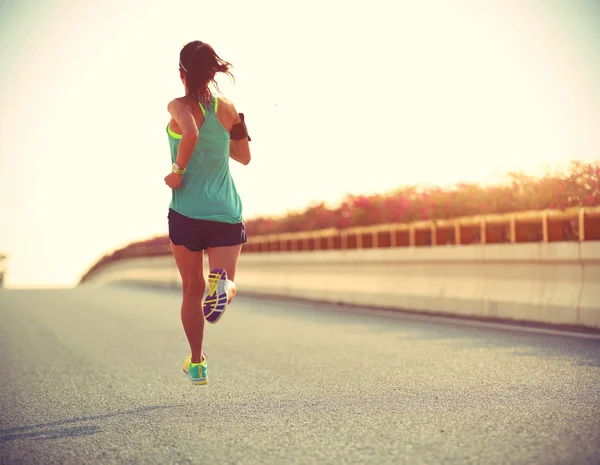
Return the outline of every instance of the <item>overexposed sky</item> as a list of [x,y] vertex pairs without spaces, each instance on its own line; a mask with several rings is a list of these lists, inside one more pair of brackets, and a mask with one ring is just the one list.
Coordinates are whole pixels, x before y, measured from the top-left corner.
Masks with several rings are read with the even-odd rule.
[[81,274],[102,254],[128,242],[167,232],[166,214],[171,193],[162,180],[171,167],[165,128],[168,121],[167,102],[183,93],[177,67],[179,50],[186,42],[198,39],[211,43],[222,58],[234,64],[235,85],[223,78],[220,89],[245,113],[252,140],[253,161],[247,167],[231,163],[235,180],[242,197],[246,218],[301,208],[313,201],[337,201],[346,193],[384,192],[405,184],[450,184],[460,181],[489,181],[518,168],[535,174],[543,165],[558,166],[570,159],[591,160],[600,159],[600,5],[593,0],[314,1],[292,2],[231,0],[227,2],[135,0],[0,0],[0,250],[10,255],[8,286],[74,285]]

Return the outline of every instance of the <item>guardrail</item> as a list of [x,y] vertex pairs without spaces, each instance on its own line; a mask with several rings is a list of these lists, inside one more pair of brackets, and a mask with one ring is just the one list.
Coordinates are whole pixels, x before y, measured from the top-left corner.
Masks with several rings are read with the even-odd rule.
[[[415,247],[431,247],[449,245],[490,244],[539,242],[600,241],[600,207],[575,207],[564,211],[556,210],[531,211],[450,219],[387,224],[339,229],[332,228],[324,230],[306,231],[255,236],[250,235],[249,240],[242,250],[243,253],[293,252],[384,248]],[[115,251],[101,259],[82,277],[81,282],[107,264],[119,260],[132,258],[171,255],[171,249],[167,236],[137,243]]]
[[245,253],[268,252],[295,252],[315,250],[338,250],[372,248],[433,246],[471,244],[581,241],[600,240],[600,207],[583,207],[561,211],[551,210],[457,218],[449,220],[438,220],[356,227],[341,230],[333,229],[287,233],[250,237],[243,250]]

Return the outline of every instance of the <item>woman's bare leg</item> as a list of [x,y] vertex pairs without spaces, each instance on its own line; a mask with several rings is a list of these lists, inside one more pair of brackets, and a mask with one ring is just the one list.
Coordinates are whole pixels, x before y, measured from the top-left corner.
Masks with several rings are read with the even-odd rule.
[[190,347],[192,356],[191,361],[194,363],[202,363],[204,325],[204,314],[202,310],[202,301],[206,285],[203,273],[203,265],[204,255],[203,251],[195,252],[189,250],[183,246],[179,246],[171,243],[174,257],[182,279],[182,289],[183,299],[181,309],[181,317],[183,325]]

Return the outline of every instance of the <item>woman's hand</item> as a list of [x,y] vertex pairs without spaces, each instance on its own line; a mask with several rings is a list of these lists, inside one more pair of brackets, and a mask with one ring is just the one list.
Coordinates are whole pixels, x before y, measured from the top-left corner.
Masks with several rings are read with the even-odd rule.
[[165,183],[172,189],[177,189],[181,186],[182,182],[183,175],[170,172],[164,179]]

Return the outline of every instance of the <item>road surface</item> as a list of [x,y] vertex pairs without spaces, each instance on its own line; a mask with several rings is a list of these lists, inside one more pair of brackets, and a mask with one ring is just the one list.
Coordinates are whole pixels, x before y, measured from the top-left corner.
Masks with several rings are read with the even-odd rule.
[[207,325],[206,346],[209,365],[209,386],[192,386],[182,372],[181,363],[189,352],[179,318],[179,295],[176,291],[107,287],[85,287],[61,290],[0,290],[0,459],[6,464],[100,464],[123,463],[166,464],[348,464],[600,464],[600,337],[591,335],[584,337],[474,325],[456,321],[326,305],[239,297],[217,325]]

